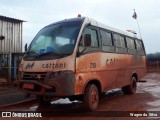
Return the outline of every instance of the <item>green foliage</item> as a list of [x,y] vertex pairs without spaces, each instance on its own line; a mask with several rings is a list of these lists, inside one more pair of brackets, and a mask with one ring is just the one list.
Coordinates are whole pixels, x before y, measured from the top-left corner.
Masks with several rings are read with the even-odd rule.
[[160,61],[160,53],[156,52],[158,53],[155,53],[147,54],[147,61]]

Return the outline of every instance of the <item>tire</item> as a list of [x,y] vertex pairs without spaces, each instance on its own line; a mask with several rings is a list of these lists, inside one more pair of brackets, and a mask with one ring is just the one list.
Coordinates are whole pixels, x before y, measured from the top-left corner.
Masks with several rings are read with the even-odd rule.
[[68,99],[72,102],[76,100],[76,98],[74,97],[69,97]]
[[95,111],[97,109],[99,101],[99,94],[97,86],[94,84],[88,84],[90,85],[86,85],[88,86],[86,87],[83,99],[84,109],[88,111]]
[[132,77],[131,80],[130,85],[129,85],[122,87],[122,89],[123,93],[128,94],[135,94],[136,92],[137,86],[137,82],[135,77]]
[[45,97],[43,96],[36,96],[37,101],[39,105],[46,106],[50,106],[51,105],[50,101],[51,103],[51,99],[45,99]]

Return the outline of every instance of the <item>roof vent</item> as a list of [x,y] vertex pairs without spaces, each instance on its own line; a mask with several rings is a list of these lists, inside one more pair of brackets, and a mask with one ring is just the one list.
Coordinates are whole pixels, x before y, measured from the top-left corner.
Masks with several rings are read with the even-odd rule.
[[136,31],[132,30],[125,30],[134,34],[137,34]]

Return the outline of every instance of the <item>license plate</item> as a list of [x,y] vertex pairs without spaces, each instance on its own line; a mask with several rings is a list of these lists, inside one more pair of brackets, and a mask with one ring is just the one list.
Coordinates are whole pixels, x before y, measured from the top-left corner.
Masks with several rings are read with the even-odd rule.
[[25,83],[24,85],[23,83],[23,88],[26,89],[34,89],[34,84]]

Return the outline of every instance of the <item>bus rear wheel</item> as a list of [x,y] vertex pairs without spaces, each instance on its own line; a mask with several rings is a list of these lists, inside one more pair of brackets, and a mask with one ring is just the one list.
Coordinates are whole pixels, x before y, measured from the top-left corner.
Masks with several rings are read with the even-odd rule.
[[83,101],[84,107],[85,110],[90,111],[95,111],[97,109],[99,101],[99,92],[97,86],[94,84],[91,84],[87,85],[87,86],[85,90]]
[[136,92],[137,86],[137,82],[135,77],[132,77],[131,80],[130,85],[129,85],[122,87],[122,89],[123,93],[128,94],[135,94]]

